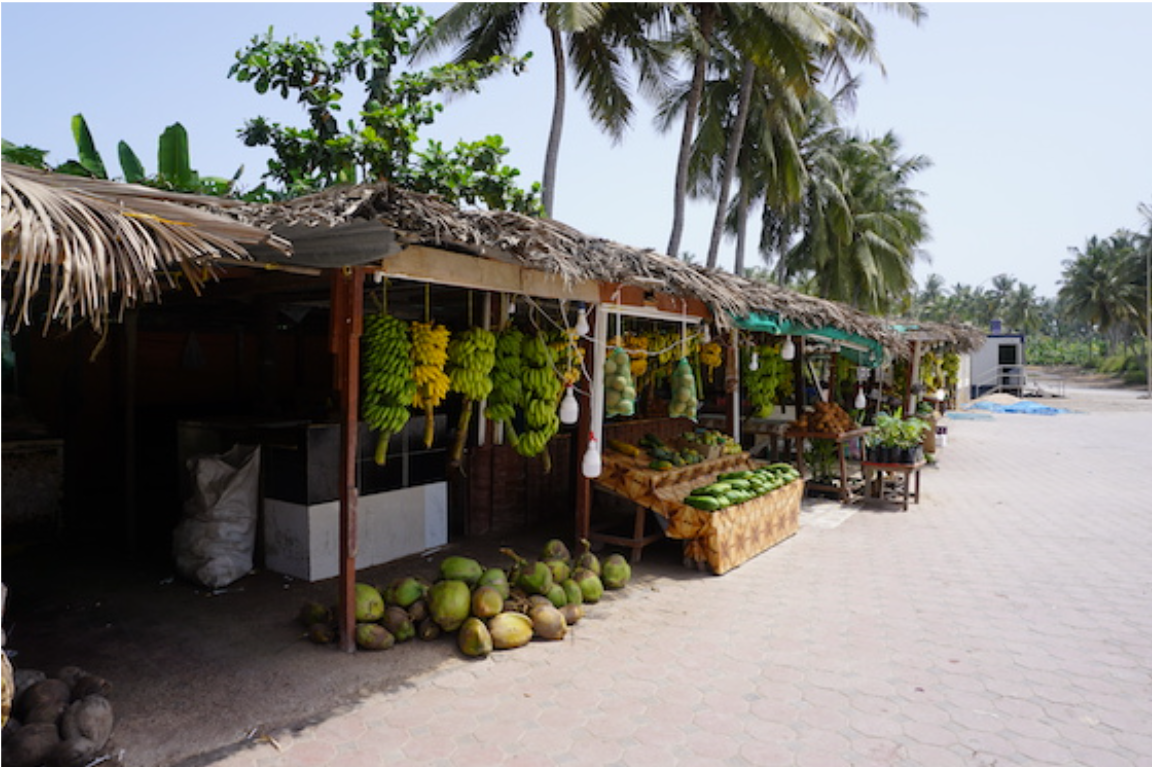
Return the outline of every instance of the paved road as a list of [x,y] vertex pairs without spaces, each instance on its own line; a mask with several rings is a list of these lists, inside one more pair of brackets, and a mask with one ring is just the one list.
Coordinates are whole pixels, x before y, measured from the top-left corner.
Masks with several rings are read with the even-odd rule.
[[799,535],[720,578],[687,571],[658,549],[626,594],[601,603],[560,643],[537,643],[481,661],[457,661],[390,693],[374,695],[318,724],[251,744],[213,762],[223,767],[418,765],[773,765],[942,767],[1012,765],[1152,766],[1152,404],[1127,411],[1053,416],[998,415],[990,420],[954,420],[938,467],[925,471],[923,502],[906,513],[865,506],[845,514],[835,505],[811,504]]

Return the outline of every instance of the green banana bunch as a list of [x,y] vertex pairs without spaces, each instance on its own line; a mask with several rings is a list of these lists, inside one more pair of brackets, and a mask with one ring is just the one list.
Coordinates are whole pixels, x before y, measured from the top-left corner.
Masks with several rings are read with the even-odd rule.
[[554,369],[551,351],[543,335],[543,333],[524,338],[521,355],[523,366],[521,379],[524,395],[523,404],[526,428],[515,443],[515,448],[520,455],[530,457],[540,454],[559,429],[559,418],[556,409],[564,386]]
[[493,388],[491,372],[496,360],[496,336],[490,330],[474,327],[452,336],[447,349],[448,359],[447,366],[451,389],[463,394],[464,400],[457,428],[456,438],[449,453],[449,459],[452,464],[457,464],[462,460],[474,403],[488,397]]
[[369,428],[378,432],[377,443],[374,457],[377,465],[385,465],[389,438],[403,429],[410,418],[410,406],[416,391],[411,354],[412,346],[408,324],[386,314],[366,315],[361,341],[362,358],[361,373],[363,392],[361,403],[362,416]]
[[745,355],[742,378],[753,415],[759,418],[768,418],[777,404],[791,392],[791,367],[782,357],[777,347],[764,345],[755,349],[758,355],[758,370],[751,370],[749,366],[750,354]]
[[492,390],[487,400],[485,415],[490,420],[504,423],[509,427],[523,401],[523,386],[521,380],[523,365],[521,356],[524,338],[523,333],[514,327],[510,326],[500,331],[496,338],[495,363],[491,373]]

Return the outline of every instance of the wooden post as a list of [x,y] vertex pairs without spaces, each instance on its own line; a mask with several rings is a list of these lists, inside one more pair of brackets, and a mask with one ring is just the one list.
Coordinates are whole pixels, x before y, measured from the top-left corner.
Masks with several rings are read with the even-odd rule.
[[902,400],[902,413],[904,417],[908,417],[912,407],[912,388],[919,377],[919,373],[921,352],[921,342],[917,340],[913,340],[911,344],[911,348],[908,373]]
[[331,319],[330,338],[335,358],[336,387],[340,401],[341,435],[339,503],[340,557],[338,595],[338,616],[340,649],[346,652],[355,652],[355,590],[357,543],[357,498],[356,473],[358,452],[360,359],[359,344],[363,323],[363,298],[364,270],[360,266],[333,271],[331,294]]
[[793,379],[796,410],[796,416],[799,417],[806,407],[806,393],[804,383],[804,373],[803,364],[805,355],[804,336],[795,336],[793,340],[795,351],[795,355],[793,359]]
[[[575,485],[575,522],[574,529],[576,541],[589,538],[590,533],[592,498],[593,494],[591,480],[583,475],[582,468],[583,457],[589,443],[593,420],[593,394],[597,385],[597,380],[594,372],[588,384],[587,394],[578,394],[580,411],[571,449],[572,453],[570,464],[572,468]],[[587,364],[596,353],[596,345],[587,338],[581,338],[580,345],[584,352],[584,368],[596,370],[598,366]],[[588,312],[587,317],[590,329],[589,333],[594,337],[601,319],[598,312]],[[598,434],[598,439],[603,447],[603,436]]]
[[138,452],[137,435],[138,321],[139,309],[133,308],[127,311],[124,317],[123,399],[124,459],[124,498],[125,531],[129,551],[138,552],[140,544],[138,516],[139,512],[137,470]]
[[730,340],[726,350],[724,390],[729,402],[729,406],[725,422],[725,432],[730,435],[739,442],[741,438],[739,432],[741,407],[740,394],[741,370],[740,365],[739,330],[735,328],[730,331]]

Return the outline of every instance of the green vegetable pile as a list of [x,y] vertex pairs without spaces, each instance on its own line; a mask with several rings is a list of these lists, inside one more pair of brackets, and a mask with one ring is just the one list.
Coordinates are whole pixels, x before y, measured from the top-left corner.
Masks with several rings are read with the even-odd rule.
[[754,470],[731,472],[719,475],[715,482],[693,489],[690,494],[683,499],[684,504],[706,511],[717,511],[729,506],[743,503],[771,492],[799,478],[799,471],[790,464],[776,463]]

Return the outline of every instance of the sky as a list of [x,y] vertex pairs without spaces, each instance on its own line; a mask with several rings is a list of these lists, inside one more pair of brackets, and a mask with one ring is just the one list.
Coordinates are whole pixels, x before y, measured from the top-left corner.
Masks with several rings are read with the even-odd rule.
[[[1051,297],[1058,291],[1062,263],[1091,236],[1106,237],[1122,228],[1141,230],[1140,203],[1152,204],[1152,49],[1152,2],[1138,3],[926,3],[928,17],[919,26],[869,6],[884,69],[858,64],[863,80],[856,110],[844,120],[865,137],[895,132],[905,155],[926,155],[932,166],[909,180],[922,195],[932,236],[915,274],[921,283],[933,272],[947,283],[987,287],[994,275],[1007,274]],[[83,113],[112,176],[119,175],[115,146],[124,139],[154,172],[157,139],[167,125],[180,121],[189,132],[193,167],[203,175],[230,176],[243,165],[242,187],[257,186],[269,153],[244,146],[236,134],[246,120],[259,115],[291,125],[306,124],[301,107],[227,78],[236,51],[272,26],[278,38],[319,39],[330,46],[358,25],[366,29],[368,3],[1,3],[0,8],[0,135],[10,142],[46,148],[54,165],[76,157],[69,119]],[[651,106],[643,104],[623,141],[615,145],[592,126],[579,95],[569,95],[553,216],[588,234],[663,252],[669,238],[677,134],[654,131]],[[521,50],[536,54],[526,75],[504,75],[485,84],[481,93],[453,98],[426,137],[452,144],[499,133],[512,150],[506,161],[521,170],[526,183],[540,178],[552,104],[551,58],[541,22],[530,18]],[[704,261],[714,212],[707,203],[691,203],[682,247]],[[720,264],[731,269],[734,243],[729,239],[721,252]],[[450,5],[421,3],[434,16]],[[349,92],[348,109],[361,102]]]

